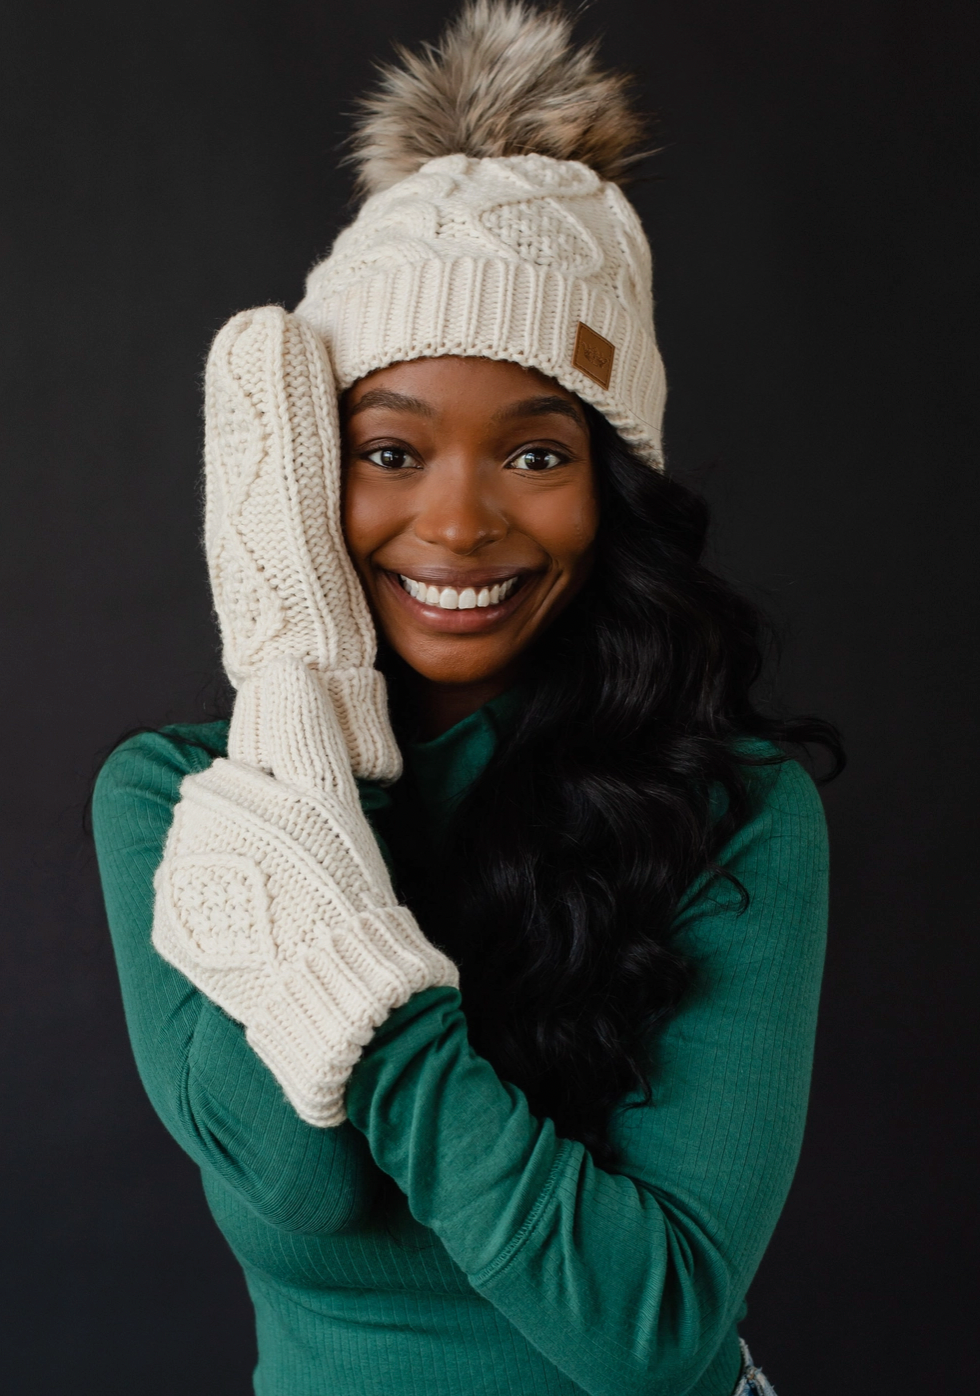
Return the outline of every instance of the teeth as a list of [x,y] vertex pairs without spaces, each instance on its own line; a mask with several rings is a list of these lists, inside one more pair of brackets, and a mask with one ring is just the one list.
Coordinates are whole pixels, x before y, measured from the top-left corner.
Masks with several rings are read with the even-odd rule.
[[412,598],[423,604],[449,610],[483,608],[499,604],[509,596],[517,586],[519,578],[515,576],[502,583],[489,588],[485,586],[478,590],[469,586],[460,591],[452,587],[438,588],[399,574],[399,582]]

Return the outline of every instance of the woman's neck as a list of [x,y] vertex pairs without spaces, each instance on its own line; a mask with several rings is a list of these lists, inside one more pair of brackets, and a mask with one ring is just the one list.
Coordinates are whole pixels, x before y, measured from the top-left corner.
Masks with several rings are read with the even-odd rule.
[[508,690],[517,680],[516,665],[487,678],[459,684],[436,683],[417,674],[413,675],[412,687],[420,739],[425,740],[434,739],[476,711],[485,704]]

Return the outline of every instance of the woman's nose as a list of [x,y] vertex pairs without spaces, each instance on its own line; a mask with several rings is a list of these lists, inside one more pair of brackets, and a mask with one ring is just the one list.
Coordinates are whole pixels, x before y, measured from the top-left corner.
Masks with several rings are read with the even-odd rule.
[[424,542],[440,546],[459,555],[469,555],[505,535],[508,526],[491,482],[476,463],[460,461],[433,469],[423,488],[414,526],[415,533]]

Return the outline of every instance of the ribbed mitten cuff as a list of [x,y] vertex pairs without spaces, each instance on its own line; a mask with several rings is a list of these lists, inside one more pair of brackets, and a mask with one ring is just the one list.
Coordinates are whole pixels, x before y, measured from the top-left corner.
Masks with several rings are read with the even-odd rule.
[[[282,656],[264,665],[258,672],[244,679],[238,689],[229,735],[229,756],[234,760],[265,770],[302,787],[329,789],[333,783],[338,754],[325,746],[320,716],[324,699],[329,704],[345,742],[349,763],[355,776],[390,783],[400,776],[403,762],[388,718],[385,678],[374,668],[353,668],[323,672],[309,667],[301,660]],[[318,695],[310,692],[311,685],[320,689]]]
[[378,1027],[417,992],[438,985],[459,986],[456,966],[422,936],[408,908],[392,907],[359,916],[297,962],[286,965],[245,1034],[251,1046],[276,1076],[300,1117],[318,1127],[333,1127],[345,1121],[344,1093],[351,1071]]

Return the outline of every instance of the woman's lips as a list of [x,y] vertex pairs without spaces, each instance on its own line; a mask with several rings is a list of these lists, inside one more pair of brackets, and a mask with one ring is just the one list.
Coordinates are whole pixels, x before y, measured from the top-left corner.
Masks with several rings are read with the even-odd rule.
[[519,586],[521,578],[517,575],[511,575],[501,582],[490,585],[477,583],[471,584],[467,579],[458,583],[440,586],[434,583],[428,583],[398,573],[398,580],[405,591],[414,599],[427,606],[437,606],[444,610],[465,610],[478,608],[483,609],[503,603]]
[[[509,618],[528,594],[533,573],[499,570],[494,573],[474,574],[472,578],[453,576],[438,580],[387,571],[382,571],[382,582],[393,595],[393,599],[417,622],[429,629],[450,633],[472,633],[490,629]],[[490,594],[504,592],[503,598],[494,603],[489,600],[481,604],[483,590]],[[416,596],[411,595],[401,578],[413,585]],[[430,603],[427,598],[438,591],[440,599]],[[426,590],[426,600],[420,600],[423,585]]]

